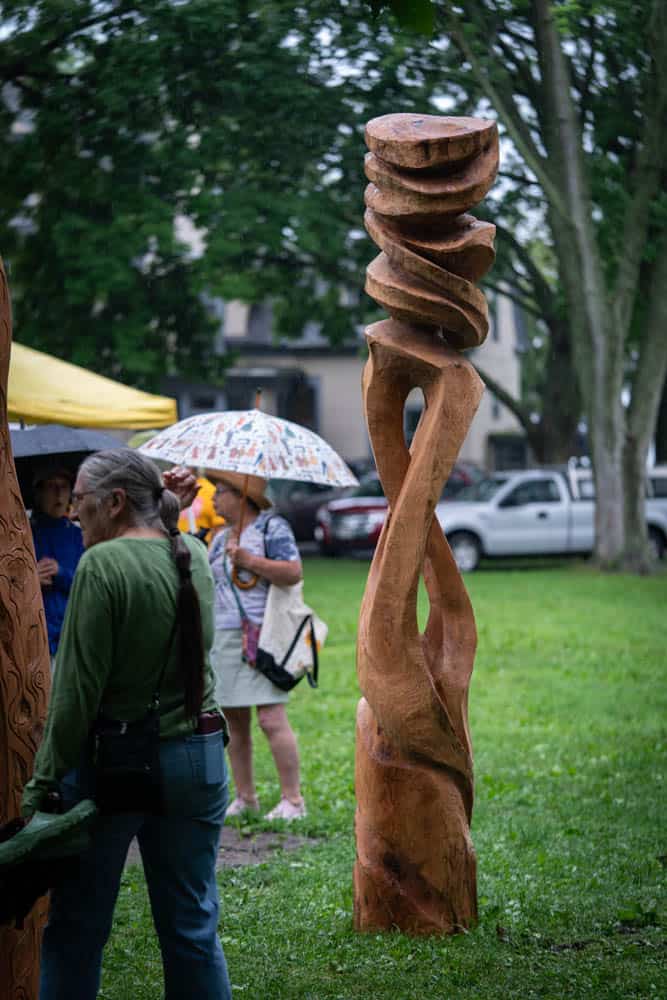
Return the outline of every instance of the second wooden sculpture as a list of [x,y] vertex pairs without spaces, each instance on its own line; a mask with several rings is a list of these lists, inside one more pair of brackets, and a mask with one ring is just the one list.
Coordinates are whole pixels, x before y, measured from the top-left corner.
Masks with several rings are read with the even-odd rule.
[[[11,309],[5,272],[0,260],[0,826],[19,815],[22,789],[32,773],[33,757],[42,733],[50,681],[49,656],[45,619],[31,533],[17,479],[10,444],[6,397],[11,341]],[[44,897],[35,907],[22,928],[0,927],[0,1000],[36,1000],[39,989],[39,955],[42,929],[49,905]]]
[[[491,188],[498,167],[498,138],[495,123],[477,119],[396,114],[372,120],[366,127],[367,154],[366,227],[383,252],[368,266],[366,289],[392,316],[366,329],[370,356],[364,372],[363,389],[366,418],[377,467],[389,504],[389,513],[373,559],[360,614],[357,665],[362,697],[358,707],[356,763],[356,860],[354,874],[354,926],[363,932],[395,928],[411,934],[454,933],[476,922],[476,863],[470,833],[473,793],[472,751],[467,718],[468,689],[476,646],[475,622],[468,595],[433,512],[484,391],[480,378],[459,351],[482,344],[489,326],[484,296],[474,285],[492,263],[495,227],[465,214]],[[403,432],[404,401],[415,386],[422,389],[426,405],[409,451]],[[423,575],[431,608],[423,635],[417,625],[417,591]]]

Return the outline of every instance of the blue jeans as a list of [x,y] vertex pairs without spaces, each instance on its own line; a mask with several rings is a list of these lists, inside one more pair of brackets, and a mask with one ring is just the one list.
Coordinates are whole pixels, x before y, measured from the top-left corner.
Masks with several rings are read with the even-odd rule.
[[[165,799],[164,816],[137,813],[120,814],[99,818],[91,847],[82,857],[77,871],[66,882],[52,892],[49,921],[43,937],[41,969],[40,1000],[94,1000],[99,989],[103,950],[110,934],[114,909],[130,842],[136,836],[139,844],[164,968],[165,1000],[187,1000],[197,996],[210,1000],[231,1000],[231,989],[224,956],[217,934],[218,900],[215,866],[221,829],[228,800],[227,776],[222,733],[214,733],[161,742],[160,753]],[[85,771],[71,772],[62,783],[63,801],[66,809],[86,795]]]

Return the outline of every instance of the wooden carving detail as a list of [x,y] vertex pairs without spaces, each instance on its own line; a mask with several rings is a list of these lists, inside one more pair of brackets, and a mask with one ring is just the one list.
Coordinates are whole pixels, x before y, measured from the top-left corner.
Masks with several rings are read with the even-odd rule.
[[[499,163],[496,124],[478,119],[397,114],[371,120],[366,127],[367,156],[366,227],[383,252],[368,266],[366,289],[393,317],[365,330],[370,353],[363,380],[365,412],[379,475],[389,502],[389,513],[372,562],[360,615],[356,665],[362,694],[357,715],[356,798],[355,928],[364,932],[395,928],[412,934],[453,933],[476,921],[476,863],[470,833],[473,792],[472,752],[467,719],[467,698],[476,645],[474,617],[468,596],[434,510],[481,398],[483,386],[473,367],[458,351],[481,344],[489,330],[485,296],[473,285],[492,263],[495,228],[464,213],[490,189]],[[402,432],[404,403],[414,386],[423,389],[425,407],[409,452]],[[423,574],[430,606],[426,630],[420,635],[416,615],[418,584]]]
[[[11,341],[11,312],[6,276],[0,260],[0,825],[19,815],[22,789],[32,773],[33,757],[40,738],[45,717],[50,678],[49,653],[41,591],[37,575],[32,537],[16,476],[8,429],[6,392]],[[47,900],[42,899],[22,929],[0,928],[0,1000],[37,1000],[41,933],[47,910]]]

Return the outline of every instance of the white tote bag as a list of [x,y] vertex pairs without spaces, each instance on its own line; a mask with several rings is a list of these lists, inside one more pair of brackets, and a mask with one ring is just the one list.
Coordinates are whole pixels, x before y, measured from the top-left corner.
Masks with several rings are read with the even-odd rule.
[[303,582],[284,588],[273,584],[269,587],[266,606],[258,644],[258,651],[255,666],[277,686],[283,690],[291,690],[305,675],[311,687],[317,687],[318,680],[319,654],[328,633],[328,627],[303,600]]

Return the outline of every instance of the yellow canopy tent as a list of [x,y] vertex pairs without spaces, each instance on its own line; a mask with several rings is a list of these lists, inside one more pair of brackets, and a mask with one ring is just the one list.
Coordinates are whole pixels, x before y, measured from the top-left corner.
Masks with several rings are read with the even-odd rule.
[[79,427],[140,429],[164,427],[175,423],[178,418],[176,400],[140,391],[23,345],[12,343],[8,385],[8,420],[30,423],[56,423]]

